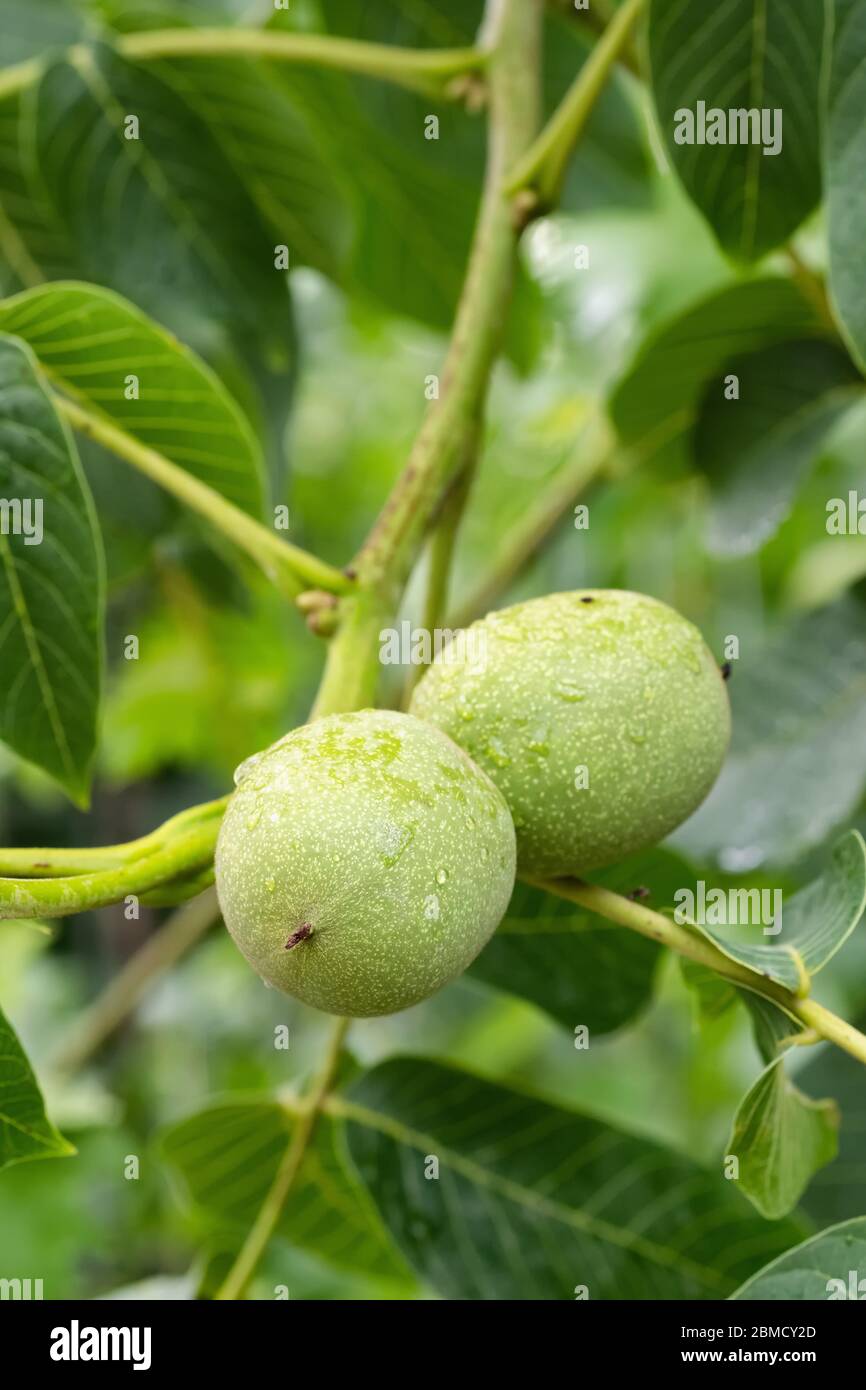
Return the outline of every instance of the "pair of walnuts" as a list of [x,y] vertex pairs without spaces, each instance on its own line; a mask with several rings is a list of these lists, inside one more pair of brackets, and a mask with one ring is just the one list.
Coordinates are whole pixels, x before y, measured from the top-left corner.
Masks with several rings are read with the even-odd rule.
[[239,768],[216,851],[216,881],[224,921],[240,949],[264,980],[318,1008],[347,1017],[379,1015],[403,1009],[429,996],[463,972],[488,941],[507,909],[517,871],[531,878],[571,876],[609,864],[662,839],[701,803],[718,775],[730,736],[729,702],[721,675],[698,630],[670,607],[631,591],[583,591],[554,594],[490,614],[470,629],[474,641],[442,651],[416,688],[408,714],[373,709],[331,716],[295,730]]

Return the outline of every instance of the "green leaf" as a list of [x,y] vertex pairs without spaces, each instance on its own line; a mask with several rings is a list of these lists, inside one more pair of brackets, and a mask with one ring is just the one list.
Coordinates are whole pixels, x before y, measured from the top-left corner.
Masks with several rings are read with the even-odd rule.
[[[192,1200],[228,1248],[239,1249],[269,1189],[290,1137],[294,1117],[287,1109],[270,1100],[228,1100],[201,1111],[173,1126],[162,1135],[161,1147],[167,1161],[180,1171]],[[341,1127],[323,1117],[304,1160],[300,1176],[284,1208],[277,1231],[294,1244],[342,1267],[396,1278],[407,1274],[381,1228],[373,1206],[346,1160]]]
[[817,458],[828,434],[844,413],[863,399],[864,385],[846,353],[832,342],[814,339],[777,345],[725,364],[725,375],[735,374],[739,381],[739,400],[726,400],[723,379],[713,383],[705,398],[695,434],[695,457],[709,477],[713,489],[708,529],[708,547],[716,554],[746,554],[759,548],[774,534],[791,509],[799,484]]
[[733,1300],[754,1301],[823,1301],[847,1298],[863,1299],[866,1288],[866,1217],[858,1217],[822,1231],[776,1259],[744,1283],[732,1296]]
[[31,350],[24,344],[0,334],[0,498],[4,499],[0,528],[0,738],[20,756],[36,764],[59,782],[79,805],[87,802],[101,693],[104,584],[102,551],[90,495],[71,434],[57,413]]
[[29,107],[29,95],[25,93],[8,96],[0,102],[0,225],[2,229],[4,254],[0,266],[0,287],[5,294],[51,279],[75,273],[61,230],[56,224],[50,206],[22,157],[22,149],[26,147],[27,122],[24,113]]
[[744,1005],[751,1022],[756,1045],[765,1064],[774,1061],[793,1041],[796,1035],[805,1031],[805,1025],[797,1017],[764,996],[749,989],[737,987],[710,969],[682,957],[679,962],[681,973],[686,984],[695,995],[699,1017],[709,1021],[719,1018],[740,1001]]
[[[60,282],[31,289],[0,303],[0,329],[27,340],[50,382],[89,408],[104,415],[130,435],[164,455],[249,513],[261,516],[263,505],[263,467],[259,445],[245,417],[212,371],[162,327],[113,292],[90,285]],[[128,399],[129,376],[137,378],[138,399]]]
[[726,871],[742,874],[763,865],[795,862],[851,817],[862,795],[866,771],[866,610],[850,597],[781,628],[744,655],[736,665],[729,685],[733,715],[732,749],[718,781],[703,806],[672,836],[672,846],[700,863],[717,862]]
[[523,884],[517,885],[508,915],[468,973],[491,986],[529,1000],[570,1030],[583,1024],[592,1036],[612,1032],[631,1020],[649,1001],[659,949],[654,944],[627,931],[608,926],[571,904]]
[[695,996],[699,1016],[707,1020],[713,1020],[723,1015],[737,1002],[738,994],[736,988],[727,980],[710,969],[686,958],[679,958],[680,971],[685,983]]
[[[31,92],[26,85],[22,92],[13,92],[0,100],[0,230],[4,252],[0,264],[0,288],[3,294],[47,279],[74,273],[65,244],[31,166],[28,122],[23,113],[32,107]],[[87,21],[84,14],[65,0],[3,0],[2,64],[13,65],[59,50],[82,39]]]
[[[788,0],[729,0],[722,6],[695,5],[688,0],[652,0],[649,35],[652,88],[662,135],[669,155],[689,195],[704,214],[723,248],[738,261],[754,261],[786,240],[819,200],[821,190],[819,97],[825,30],[825,5],[819,0],[800,6]],[[725,143],[702,143],[700,122],[689,132],[680,111],[698,112],[698,103],[725,113]],[[737,130],[731,144],[728,111],[767,111],[770,124],[766,132]],[[780,147],[775,154],[764,153],[764,141],[773,146],[773,113],[778,111]],[[677,130],[691,136],[689,143],[676,143]]]
[[787,903],[782,902],[781,931],[770,941],[765,939],[754,942],[755,933],[763,933],[764,928],[743,923],[721,927],[698,922],[697,928],[728,957],[795,992],[799,992],[841,948],[861,919],[866,903],[866,844],[859,833],[852,830],[834,845],[827,869],[795,894]]
[[[469,1074],[419,1059],[394,1059],[366,1074],[330,1106],[347,1117],[350,1152],[396,1242],[416,1271],[444,1297],[455,1299],[574,1299],[577,1287],[586,1285],[590,1299],[677,1299],[724,1296],[738,1285],[746,1271],[797,1239],[796,1223],[763,1224],[720,1172],[713,1174],[652,1142],[624,1134],[598,1121],[478,1079]],[[432,1159],[438,1159],[438,1179],[432,1176]]]
[[[239,172],[237,151],[224,149],[207,121],[149,66],[131,63],[105,45],[82,47],[48,65],[40,81],[25,93],[19,137],[20,161],[29,196],[27,214],[49,227],[62,243],[68,268],[58,273],[104,284],[133,300],[200,350],[224,375],[227,359],[252,377],[261,408],[271,426],[270,456],[274,477],[283,458],[282,434],[290,393],[287,384],[295,359],[294,326],[286,273],[275,264],[276,240]],[[277,377],[282,409],[274,413]],[[135,131],[128,126],[129,116],[139,121]]]
[[[131,63],[106,46],[76,49],[74,55],[49,64],[33,92],[33,151],[55,219],[69,240],[85,276],[133,296],[145,287],[149,308],[160,318],[162,306],[171,311],[178,296],[211,316],[219,308],[237,324],[252,329],[260,312],[269,321],[275,317],[271,306],[279,303],[282,274],[274,269],[273,245],[239,177],[207,127],[162,80],[145,67]],[[139,122],[136,129],[127,125],[130,114]]]
[[76,1149],[60,1135],[47,1118],[41,1093],[28,1059],[11,1025],[0,1010],[0,1170],[17,1163],[34,1159],[67,1156],[75,1153]]
[[829,106],[826,122],[825,154],[831,291],[845,336],[860,366],[866,370],[866,298],[863,291],[863,248],[866,237],[866,187],[862,176],[866,155],[866,72],[862,60],[866,45],[866,0],[834,0],[835,22],[832,62],[828,86]]
[[[578,1024],[587,1027],[591,1036],[612,1032],[630,1022],[650,1001],[659,953],[658,945],[628,930],[617,928],[574,904],[519,882],[502,924],[468,973],[490,985],[530,1001],[572,1031]],[[666,903],[687,872],[680,859],[656,849],[595,875],[595,880],[612,890],[624,893],[646,886],[656,902]]]
[[793,1209],[816,1171],[836,1157],[839,1113],[834,1100],[815,1101],[804,1095],[787,1077],[781,1056],[767,1066],[739,1105],[725,1155],[736,1156],[739,1162],[738,1183],[760,1213],[769,1219],[781,1218]]
[[751,1019],[756,1046],[764,1062],[769,1064],[778,1058],[779,1054],[792,1044],[796,1036],[806,1030],[801,1020],[766,997],[746,989],[737,989],[736,993],[740,996]]
[[351,228],[351,208],[310,131],[308,123],[275,80],[272,67],[237,57],[223,58],[207,57],[158,61],[148,67],[181,97],[187,108],[205,124],[277,242],[289,247],[290,265],[307,264],[339,279],[346,259]]
[[630,368],[615,389],[609,404],[611,418],[624,444],[637,448],[648,458],[685,441],[693,430],[705,389],[733,357],[784,341],[800,334],[817,334],[821,328],[815,309],[807,303],[790,281],[779,278],[767,278],[728,286],[713,293],[666,324],[642,346]]

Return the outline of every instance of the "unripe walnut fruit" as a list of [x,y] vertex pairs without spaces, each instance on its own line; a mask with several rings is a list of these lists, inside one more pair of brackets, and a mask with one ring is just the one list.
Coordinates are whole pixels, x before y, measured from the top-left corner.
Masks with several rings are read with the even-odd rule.
[[612,590],[585,590],[548,595],[488,615],[437,657],[416,688],[410,707],[414,714],[435,724],[460,743],[502,789],[517,829],[519,871],[531,876],[566,876],[607,865],[662,839],[696,809],[713,785],[725,757],[730,735],[729,701],[720,671],[696,627],[667,605],[641,594]]
[[326,717],[296,730],[242,766],[223,821],[216,850],[216,882],[223,918],[237,945],[264,980],[308,1004],[337,1015],[368,1016],[399,1011],[431,995],[465,970],[493,933],[508,905],[515,876],[515,834],[505,800],[490,779],[443,732],[404,713],[367,710]]

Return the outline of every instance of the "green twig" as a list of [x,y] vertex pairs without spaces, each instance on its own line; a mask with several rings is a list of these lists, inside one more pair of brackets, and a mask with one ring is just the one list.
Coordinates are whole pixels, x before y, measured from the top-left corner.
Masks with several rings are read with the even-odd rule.
[[533,138],[539,106],[539,51],[542,10],[540,0],[490,0],[485,19],[489,113],[487,169],[468,265],[442,373],[439,398],[431,405],[402,473],[352,567],[364,595],[341,602],[340,627],[330,642],[328,662],[314,714],[354,708],[353,700],[373,703],[378,675],[378,632],[392,621],[398,602],[425,535],[463,464],[480,423],[491,369],[500,348],[512,287],[519,228],[502,190],[505,174]]
[[[609,0],[595,0],[584,10],[575,9],[574,0],[552,0],[552,7],[560,12],[590,39],[594,39],[603,32],[616,13],[616,6]],[[617,57],[618,62],[636,76],[641,76],[641,66],[634,42],[630,38],[623,46]]]
[[120,868],[164,848],[180,835],[204,822],[222,818],[229,798],[225,797],[190,807],[174,816],[146,835],[125,843],[97,848],[54,848],[0,849],[0,878],[44,878],[53,879],[73,875],[91,874],[98,871]]
[[227,1301],[241,1298],[279,1222],[285,1203],[296,1180],[308,1149],[321,1111],[335,1078],[350,1019],[336,1019],[329,1044],[319,1076],[309,1096],[294,1110],[295,1124],[292,1136],[267,1195],[236,1259],[222,1284],[214,1296],[216,1300]]
[[127,35],[118,39],[118,47],[124,55],[134,59],[145,60],[179,56],[254,56],[269,60],[329,68],[385,80],[407,88],[436,93],[446,92],[453,78],[479,70],[484,60],[484,54],[473,48],[419,50],[326,35],[281,32],[274,29],[235,28],[192,28],[158,30]]
[[145,906],[156,908],[177,907],[197,897],[211,887],[215,881],[215,869],[212,863],[208,864],[194,872],[163,883],[139,895],[140,903]]
[[310,717],[316,719],[329,714],[368,708],[374,705],[380,671],[379,655],[381,631],[393,621],[393,606],[376,591],[362,589],[355,598],[340,600],[337,613],[337,631],[330,641],[325,667]]
[[706,938],[649,908],[598,885],[592,885],[575,879],[553,880],[525,880],[535,887],[578,904],[622,926],[649,938],[742,987],[770,1000],[861,1062],[866,1063],[866,1036],[813,1000],[802,998],[766,976],[761,975],[727,956]]
[[472,247],[443,370],[439,398],[432,404],[413,447],[405,469],[354,564],[360,579],[371,584],[386,578],[402,589],[423,537],[444,496],[465,461],[474,432],[478,429],[490,373],[501,344],[514,276],[516,244],[519,230],[501,190],[504,173],[527,145],[536,126],[539,103],[537,60],[541,12],[538,0],[504,0],[494,10],[499,24],[492,36],[488,59],[490,102],[487,169]]
[[[446,498],[428,546],[428,559],[422,627],[430,636],[432,644],[436,632],[444,627],[451,569],[456,545],[457,535],[470,489],[476,460],[477,440],[472,445],[472,456],[454,483]],[[421,665],[411,665],[405,683],[402,701],[403,708],[407,707],[413,690],[424,669]]]
[[131,895],[136,896],[207,866],[212,862],[220,821],[212,818],[171,840],[166,846],[120,867],[56,878],[0,878],[0,920],[67,916],[111,904]]
[[[483,66],[484,54],[472,48],[416,50],[325,35],[282,33],[274,29],[236,28],[176,28],[118,35],[114,43],[119,53],[137,62],[176,57],[218,56],[257,57],[270,61],[317,66],[385,80],[410,89],[440,95],[450,95],[454,79],[477,71]],[[0,71],[0,98],[19,92],[39,80],[46,61],[38,57]],[[84,44],[75,44],[65,52],[68,60],[74,62],[87,50]],[[452,93],[459,96],[459,85]]]
[[294,596],[306,589],[314,588],[336,593],[347,593],[354,587],[345,574],[285,540],[222,496],[211,487],[104,418],[63,396],[54,395],[54,404],[75,429],[93,439],[130,464],[206,519],[255,560],[271,581]]
[[424,610],[422,621],[424,628],[431,634],[443,624],[448,600],[451,567],[456,545],[457,534],[469,492],[474,466],[474,458],[456,480],[446,498],[437,524],[429,544],[429,564],[427,576]]
[[647,0],[625,0],[613,17],[561,103],[528,151],[521,157],[507,177],[505,188],[508,195],[532,195],[533,210],[540,211],[552,207],[558,198],[568,160],[615,62],[629,39],[633,27]]

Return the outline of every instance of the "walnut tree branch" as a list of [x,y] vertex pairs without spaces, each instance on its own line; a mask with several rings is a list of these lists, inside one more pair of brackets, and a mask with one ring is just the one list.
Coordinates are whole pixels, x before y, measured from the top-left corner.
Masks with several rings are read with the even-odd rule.
[[529,144],[537,125],[540,97],[541,0],[488,0],[483,31],[489,93],[488,146],[486,172],[467,269],[442,372],[439,398],[430,406],[402,473],[350,570],[356,574],[361,593],[341,601],[341,623],[330,644],[328,661],[314,716],[374,703],[379,668],[378,633],[393,617],[421,544],[446,494],[464,465],[474,431],[478,430],[491,371],[500,349],[511,296],[520,226],[502,189],[506,173]]
[[523,199],[533,211],[542,211],[553,206],[558,198],[566,166],[576,142],[583,130],[614,64],[630,37],[633,27],[647,0],[626,0],[616,12],[578,74],[568,93],[527,152],[521,157],[507,177],[505,188],[508,194]]
[[778,983],[731,959],[706,938],[658,912],[599,885],[589,884],[576,879],[527,880],[540,889],[578,904],[621,926],[637,932],[708,968],[718,975],[775,1003],[820,1035],[866,1065],[866,1036],[811,998],[802,998]]

